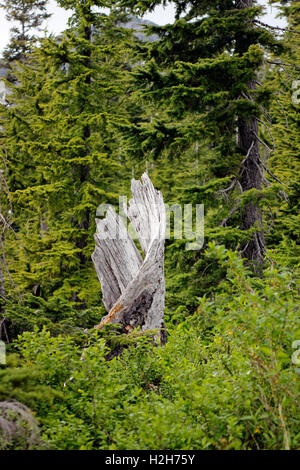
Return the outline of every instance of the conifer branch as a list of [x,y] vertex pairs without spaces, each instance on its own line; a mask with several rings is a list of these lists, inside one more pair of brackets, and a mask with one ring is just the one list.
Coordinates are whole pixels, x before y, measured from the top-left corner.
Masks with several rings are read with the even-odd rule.
[[[255,142],[254,139],[251,144],[245,157],[241,163],[240,169],[237,177],[234,178],[229,187],[224,189],[225,190],[220,190],[219,189],[218,194],[223,194],[229,191],[234,188],[235,184],[239,183],[238,182],[238,177],[242,175],[245,169],[245,167],[243,167],[244,164],[248,158]],[[243,192],[242,190],[241,192]]]
[[279,183],[283,185],[283,182],[281,181],[273,174],[271,172],[265,165],[262,161],[263,160],[259,159],[260,164],[261,164],[266,172],[275,180]]
[[264,177],[263,173],[259,164],[255,161],[255,163],[261,176],[263,182],[267,187],[271,185],[270,184],[266,178]]
[[270,129],[265,122],[261,120],[258,118],[256,118],[257,121],[265,126],[268,131],[271,138],[273,142],[273,149],[275,152],[276,148],[275,141]]
[[280,66],[283,68],[283,66],[287,66],[292,67],[298,70],[300,70],[300,67],[293,64],[291,64],[283,62],[279,62],[268,60],[265,61],[268,62],[268,63]]
[[226,217],[220,222],[218,226],[221,227],[223,227],[227,222],[230,217],[239,209],[240,205],[241,198],[239,198],[236,202],[236,203],[230,211],[227,217]]
[[266,110],[262,105],[261,107],[263,112],[266,120],[271,126],[272,124],[272,119],[268,112]]
[[[4,242],[5,232],[7,228],[13,232],[19,240],[19,238],[11,224],[12,213],[12,201],[11,196],[7,182],[7,166],[6,162],[7,154],[6,149],[2,146],[2,150],[6,157],[2,156],[2,158],[4,169],[0,169],[0,194],[4,191],[8,199],[7,217],[3,216],[2,204],[0,199],[0,225],[2,228],[0,235],[1,258],[0,261],[0,284],[1,298],[6,302],[6,294],[4,284],[5,281],[1,264],[2,264],[7,274],[9,280],[12,287],[17,293],[22,301],[22,297],[18,289],[11,276],[7,262],[6,257]],[[1,188],[4,187],[4,190]]]
[[234,178],[229,187],[222,190],[219,190],[218,193],[221,194],[225,193],[229,191],[234,188],[235,185],[237,181],[236,178]]
[[272,150],[271,150],[269,146],[262,140],[259,138],[257,134],[253,131],[253,133],[256,139],[271,153],[274,151]]
[[254,20],[250,22],[257,24],[275,31],[276,30],[285,32],[289,32],[293,33],[300,34],[300,31],[288,29],[289,28],[284,28],[276,26],[272,26],[262,22],[258,20]]
[[287,116],[283,107],[280,102],[277,98],[275,98],[277,103],[281,109],[285,118],[287,128],[289,128],[289,124],[288,121]]
[[[248,150],[246,155],[241,164],[241,168],[242,167],[248,158],[254,145],[255,141],[253,140]],[[243,170],[242,171],[243,173]]]

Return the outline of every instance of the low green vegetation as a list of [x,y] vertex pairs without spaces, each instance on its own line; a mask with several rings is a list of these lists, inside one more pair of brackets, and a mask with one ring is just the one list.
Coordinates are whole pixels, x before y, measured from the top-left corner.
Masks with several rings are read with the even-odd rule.
[[[52,336],[46,328],[24,333],[17,340],[18,364],[14,355],[9,364],[0,371],[0,398],[7,398],[7,389],[11,398],[19,400],[31,407],[40,427],[39,440],[35,441],[33,448],[65,449],[297,449],[300,444],[299,419],[300,378],[291,360],[293,341],[300,338],[300,325],[297,310],[298,305],[294,290],[295,278],[287,271],[280,271],[274,267],[266,270],[264,279],[253,278],[243,266],[242,261],[237,255],[221,246],[210,244],[207,256],[214,256],[227,273],[212,299],[204,297],[200,300],[195,314],[179,321],[168,321],[168,344],[164,347],[155,346],[147,337],[134,335],[133,345],[125,347],[121,356],[106,361],[108,350],[122,341],[122,337],[112,331],[102,333],[91,329],[79,335],[62,335]],[[6,445],[16,448],[23,445],[23,440]],[[106,335],[116,338],[113,346],[107,342]]]
[[[299,47],[300,1],[263,2],[226,0],[175,0],[173,23],[161,26],[147,23],[147,31],[136,31],[127,26],[143,26],[142,18],[157,6],[170,3],[163,0],[57,0],[57,5],[72,13],[65,31],[56,36],[46,34],[37,40],[34,28],[48,19],[48,2],[42,0],[17,0],[0,0],[8,19],[18,19],[0,65],[7,91],[1,82],[0,129],[0,347],[5,343],[8,361],[0,366],[0,449],[236,449],[300,449],[300,365],[299,282],[299,152],[300,62]],[[187,238],[172,237],[165,241],[165,260],[167,345],[162,347],[154,342],[155,332],[135,330],[123,335],[119,325],[107,325],[100,331],[94,328],[105,314],[101,289],[92,261],[97,206],[111,203],[118,212],[119,196],[129,196],[131,177],[138,179],[146,171],[168,206],[175,204],[183,212],[184,204],[204,204],[205,232],[203,248],[194,251],[185,249]],[[265,5],[275,3],[285,20],[287,28],[278,29],[262,22]]]

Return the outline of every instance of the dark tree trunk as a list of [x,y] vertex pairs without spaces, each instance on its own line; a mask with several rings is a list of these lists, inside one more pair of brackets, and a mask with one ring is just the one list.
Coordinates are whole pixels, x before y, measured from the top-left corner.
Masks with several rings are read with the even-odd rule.
[[[252,189],[261,190],[263,185],[263,174],[261,166],[259,142],[257,138],[258,134],[258,124],[255,116],[249,116],[247,119],[243,118],[238,118],[238,144],[245,156],[242,165],[240,182],[243,193]],[[242,229],[247,230],[257,227],[251,238],[241,247],[242,255],[253,263],[256,271],[260,271],[264,256],[265,250],[265,240],[262,221],[262,212],[256,202],[246,204],[242,211]],[[249,45],[243,36],[242,38],[237,37],[236,46],[237,53],[245,53]],[[239,0],[237,3],[237,8],[242,9],[248,8],[253,6],[254,0]],[[256,87],[255,81],[251,81],[248,85],[249,90],[254,90]]]
[[[87,232],[89,228],[90,222],[90,210],[86,210],[83,215],[81,222],[79,224],[79,228],[83,231],[81,238],[77,241],[76,246],[82,250],[86,247],[87,243]],[[91,24],[89,24],[84,27],[84,33],[83,35],[88,44],[83,52],[84,60],[84,64],[87,69],[90,69],[91,65],[91,50],[90,46],[92,39]],[[91,130],[89,125],[85,124],[83,128],[83,136],[85,143],[85,155],[88,155],[90,152],[89,140],[91,135]],[[80,168],[80,173],[79,178],[80,184],[84,184],[88,180],[90,173],[90,165],[85,165]],[[83,97],[81,105],[81,112],[86,111],[89,101],[89,97]],[[78,254],[81,264],[85,265],[89,261],[82,251]],[[85,77],[85,83],[90,86],[91,83],[91,78],[89,74]],[[92,13],[89,11],[90,15]]]
[[[259,145],[256,137],[258,133],[257,121],[254,117],[250,117],[248,121],[241,119],[238,120],[238,132],[239,146],[247,156],[244,160],[240,182],[243,192],[248,191],[252,189],[261,190],[263,179],[262,171],[260,167]],[[242,230],[248,230],[256,226],[257,229],[250,240],[246,242],[242,248],[242,252],[243,256],[250,260],[255,262],[256,267],[258,270],[263,260],[265,249],[265,241],[262,222],[262,213],[256,202],[246,204],[242,211]]]
[[[80,236],[75,243],[76,247],[80,249],[77,256],[82,266],[86,266],[90,259],[84,254],[84,250],[87,245],[88,237],[88,232],[90,225],[90,209],[86,209],[81,216],[81,221],[77,223],[81,232]],[[91,53],[92,31],[91,23],[90,22],[92,17],[90,7],[88,7],[87,17],[88,24],[83,26],[83,37],[87,44],[82,51],[83,59],[83,63],[87,70],[91,68]],[[91,136],[91,129],[89,124],[85,123],[83,126],[82,131],[83,138],[85,142],[85,152],[84,156],[88,156],[90,152],[90,145],[89,140]],[[81,185],[88,181],[90,173],[90,167],[87,163],[79,168],[79,185]],[[89,110],[89,95],[80,98],[79,107],[79,111],[83,113]],[[73,293],[73,301],[77,302],[77,308],[79,309],[86,308],[86,303],[78,298],[77,293]],[[88,86],[91,84],[91,79],[90,74],[86,75],[85,82]]]

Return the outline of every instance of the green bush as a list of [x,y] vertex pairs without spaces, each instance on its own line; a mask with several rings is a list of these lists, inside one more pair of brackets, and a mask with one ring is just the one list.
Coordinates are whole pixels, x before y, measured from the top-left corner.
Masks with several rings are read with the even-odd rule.
[[43,405],[43,398],[38,398],[32,406],[40,423],[43,442],[51,449],[294,449],[300,446],[299,405],[299,376],[291,360],[293,340],[300,339],[300,330],[295,286],[290,273],[279,271],[273,267],[266,270],[264,278],[258,279],[251,276],[238,256],[222,247],[209,245],[208,255],[217,257],[227,273],[226,278],[219,286],[214,300],[205,298],[199,299],[197,312],[177,325],[169,327],[168,344],[164,347],[158,347],[146,336],[134,334],[134,344],[124,349],[121,356],[107,361],[108,343],[99,331],[90,330],[86,336],[84,349],[78,339],[63,335],[53,337],[46,330],[22,333],[18,342],[23,362],[23,370],[40,370],[34,379],[38,387],[50,387],[58,393],[47,406]]

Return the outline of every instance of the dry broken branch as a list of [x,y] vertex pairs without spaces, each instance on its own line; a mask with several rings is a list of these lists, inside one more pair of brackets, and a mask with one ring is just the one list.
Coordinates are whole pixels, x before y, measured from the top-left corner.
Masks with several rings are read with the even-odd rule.
[[255,19],[256,20],[252,20],[252,23],[254,23],[262,26],[269,29],[276,31],[287,32],[291,33],[300,34],[300,31],[295,30],[287,28],[284,28],[276,26],[272,26],[260,21]]

